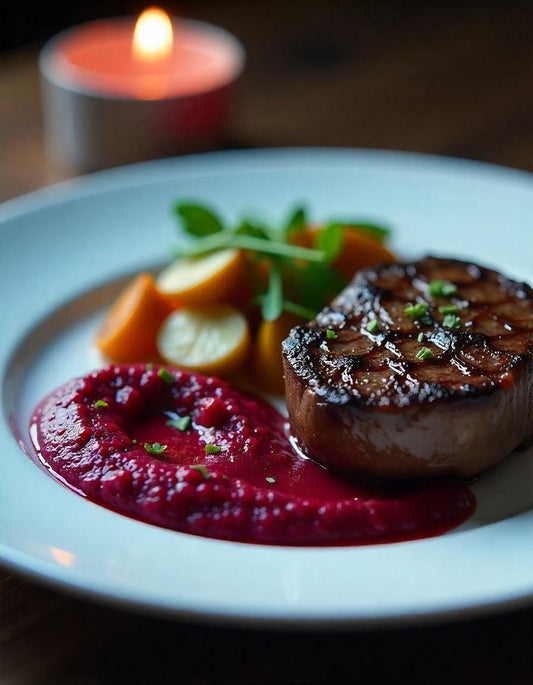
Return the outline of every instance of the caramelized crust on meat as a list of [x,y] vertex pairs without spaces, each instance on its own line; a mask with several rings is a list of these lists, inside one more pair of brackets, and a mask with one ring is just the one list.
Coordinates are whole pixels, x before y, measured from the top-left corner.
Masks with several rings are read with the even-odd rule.
[[[289,413],[293,431],[303,449],[314,458],[336,467],[387,477],[415,477],[448,473],[471,475],[494,463],[533,436],[533,291],[528,285],[511,280],[494,271],[466,262],[428,257],[412,264],[389,264],[359,272],[343,292],[309,324],[293,329],[283,346]],[[458,288],[449,296],[430,294],[430,284],[436,280]],[[425,315],[411,316],[405,309],[416,304],[428,305]],[[457,307],[455,324],[451,326],[442,307]],[[317,425],[328,438],[317,436]],[[420,360],[421,348],[429,349]],[[504,422],[503,426],[493,426],[496,420]]]

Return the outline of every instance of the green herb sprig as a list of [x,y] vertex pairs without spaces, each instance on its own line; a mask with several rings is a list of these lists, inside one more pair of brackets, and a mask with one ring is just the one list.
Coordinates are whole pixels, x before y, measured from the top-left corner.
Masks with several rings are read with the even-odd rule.
[[352,221],[335,221],[327,223],[324,228],[317,233],[312,247],[301,246],[292,241],[293,237],[306,228],[310,224],[306,208],[299,205],[290,211],[285,221],[275,228],[253,218],[246,218],[229,225],[210,207],[194,202],[177,202],[172,209],[182,232],[194,239],[175,248],[175,256],[194,258],[222,249],[233,248],[247,251],[253,261],[267,261],[269,268],[269,278],[266,288],[258,286],[252,300],[260,305],[262,319],[269,321],[277,319],[284,310],[307,319],[314,317],[330,299],[346,285],[346,281],[331,267],[342,249],[344,228],[371,235],[378,240],[383,240],[390,234],[388,229],[368,222]]

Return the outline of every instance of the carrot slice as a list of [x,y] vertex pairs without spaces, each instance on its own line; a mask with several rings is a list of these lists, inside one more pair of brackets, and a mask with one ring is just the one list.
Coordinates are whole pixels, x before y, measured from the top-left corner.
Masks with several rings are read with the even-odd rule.
[[398,259],[385,247],[381,241],[369,235],[346,226],[343,230],[343,243],[339,254],[333,265],[336,270],[347,280],[350,280],[356,271],[362,268],[380,263],[394,262]]
[[[380,263],[394,262],[398,259],[383,245],[382,241],[362,231],[357,231],[357,226],[352,227],[346,226],[342,228],[343,242],[339,255],[333,264],[333,268],[345,279],[349,281],[357,270]],[[304,247],[315,247],[318,233],[324,228],[311,226],[304,229],[291,236],[291,242]]]
[[120,295],[108,313],[96,336],[95,343],[98,349],[113,362],[126,363],[137,361],[144,361],[158,358],[156,340],[159,328],[174,306],[157,288],[153,277],[147,273],[141,273],[132,281]]

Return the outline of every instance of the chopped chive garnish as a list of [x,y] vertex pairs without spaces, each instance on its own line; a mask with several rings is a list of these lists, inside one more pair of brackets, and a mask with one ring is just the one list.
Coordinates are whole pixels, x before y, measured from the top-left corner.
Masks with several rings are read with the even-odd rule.
[[424,340],[424,333],[422,332],[420,332],[417,337],[417,341],[420,343],[422,343]]
[[144,445],[144,449],[150,454],[160,454],[164,452],[167,448],[168,446],[165,444],[163,445],[157,442],[155,442],[152,444],[145,442]]
[[369,333],[374,334],[379,331],[379,324],[377,320],[378,319],[372,319],[372,320],[368,322],[365,328]]
[[146,365],[146,369],[149,371],[153,370],[154,366],[155,365],[151,362],[148,362]]
[[97,400],[93,405],[95,409],[108,407],[108,403],[104,400]]
[[419,303],[411,306],[411,304],[405,307],[404,311],[408,316],[414,320],[420,320],[427,313],[428,307],[428,303]]
[[444,281],[440,280],[434,280],[430,282],[429,286],[430,294],[433,296],[441,296],[444,284]]
[[166,425],[176,429],[180,431],[187,431],[190,427],[192,423],[192,420],[190,416],[183,416],[176,419],[172,419],[166,422]]
[[162,380],[169,385],[174,383],[175,379],[173,375],[166,369],[164,368],[160,368],[157,372],[157,374],[161,380]]
[[136,440],[138,439],[132,438],[132,444],[137,444],[138,441]]
[[457,287],[455,284],[449,283],[445,283],[442,289],[442,294],[443,296],[448,297],[453,295],[457,293]]
[[206,444],[205,447],[205,453],[208,454],[214,454],[219,453],[222,451],[222,447],[218,445],[212,444]]
[[439,311],[444,314],[451,314],[456,313],[459,309],[457,305],[447,305],[445,306],[441,306],[439,307]]
[[442,280],[434,280],[430,282],[430,294],[433,296],[439,296],[448,297],[455,294],[457,291],[457,286],[454,284],[446,282]]
[[433,355],[432,351],[428,348],[427,347],[423,347],[415,354],[415,359],[419,361],[425,361],[430,359],[434,356]]
[[209,472],[206,466],[202,464],[197,464],[199,465],[190,465],[189,468],[196,471],[200,472],[205,480],[209,480]]
[[443,321],[443,326],[447,328],[456,329],[460,327],[461,320],[457,315],[453,314],[446,314]]
[[331,329],[327,329],[326,334],[327,339],[335,339],[338,337],[336,332],[335,331]]
[[270,484],[274,484],[276,481],[277,480],[273,477],[269,477],[271,476],[265,478],[265,480]]

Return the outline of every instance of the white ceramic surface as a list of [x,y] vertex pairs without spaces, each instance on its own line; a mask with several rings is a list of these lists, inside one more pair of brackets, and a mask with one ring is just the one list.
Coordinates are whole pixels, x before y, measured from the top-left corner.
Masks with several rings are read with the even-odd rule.
[[390,545],[330,548],[286,548],[215,541],[164,530],[129,519],[83,499],[54,480],[23,451],[32,452],[26,426],[33,407],[45,393],[75,375],[82,374],[99,364],[89,345],[103,311],[129,273],[163,264],[176,237],[169,207],[176,198],[197,198],[220,208],[231,218],[247,210],[277,219],[296,203],[304,200],[316,218],[355,217],[384,222],[394,227],[394,248],[408,256],[430,253],[462,256],[497,267],[515,277],[533,280],[533,179],[526,173],[459,160],[387,152],[295,149],[220,153],[156,162],[108,171],[37,192],[4,204],[0,221],[0,271],[2,280],[0,358],[3,410],[0,425],[0,559],[4,564],[75,592],[148,610],[212,620],[306,626],[371,625],[437,620],[525,604],[533,598],[533,450],[518,453],[479,479],[473,488],[480,506],[466,525],[441,537]]

